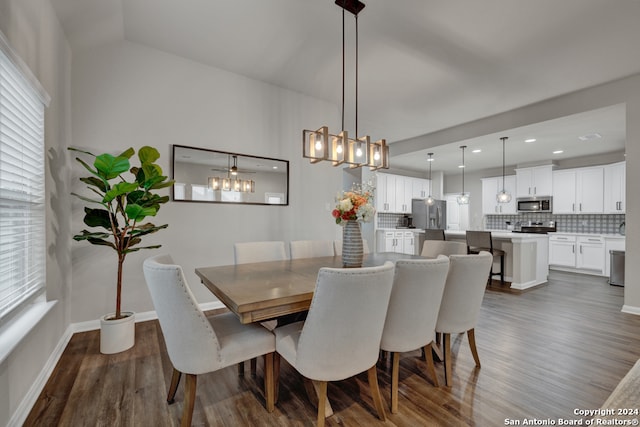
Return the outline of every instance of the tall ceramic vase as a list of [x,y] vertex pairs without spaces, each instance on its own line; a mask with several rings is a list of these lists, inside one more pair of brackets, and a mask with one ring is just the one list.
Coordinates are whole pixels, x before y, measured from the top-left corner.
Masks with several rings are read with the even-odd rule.
[[361,267],[363,260],[363,243],[360,226],[360,223],[354,220],[347,220],[343,227],[343,239],[342,256],[343,266],[348,268],[351,267]]

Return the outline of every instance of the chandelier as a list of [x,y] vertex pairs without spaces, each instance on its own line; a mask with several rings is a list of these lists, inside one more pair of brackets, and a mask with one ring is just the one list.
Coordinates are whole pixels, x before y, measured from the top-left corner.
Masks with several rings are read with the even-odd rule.
[[[389,149],[384,138],[372,143],[369,136],[358,137],[358,14],[366,5],[358,0],[336,0],[335,4],[342,7],[342,131],[336,135],[330,134],[327,125],[315,130],[303,130],[303,158],[310,158],[310,163],[317,163],[321,161],[331,161],[334,166],[348,164],[350,168],[369,166],[371,170],[389,169]],[[345,74],[345,11],[352,13],[355,18],[355,138],[350,138],[344,124]]]
[[[239,179],[238,176],[237,156],[233,155],[228,157],[227,177],[216,177],[218,176],[208,177],[208,186],[213,190],[255,193],[255,181],[247,179]],[[233,166],[231,166],[231,157],[233,157]]]

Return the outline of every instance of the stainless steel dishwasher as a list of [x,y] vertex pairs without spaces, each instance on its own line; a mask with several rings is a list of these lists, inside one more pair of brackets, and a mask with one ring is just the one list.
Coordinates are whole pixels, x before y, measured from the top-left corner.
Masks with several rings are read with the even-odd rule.
[[609,285],[624,286],[625,274],[625,251],[617,250],[610,250],[610,272]]

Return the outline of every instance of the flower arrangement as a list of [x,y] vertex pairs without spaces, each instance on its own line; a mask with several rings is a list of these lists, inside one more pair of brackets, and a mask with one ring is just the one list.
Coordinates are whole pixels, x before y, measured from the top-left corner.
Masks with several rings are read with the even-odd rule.
[[373,188],[367,185],[356,185],[349,191],[340,192],[336,198],[336,206],[331,215],[335,218],[336,224],[341,224],[345,221],[352,220],[363,222],[370,222],[373,218],[375,210],[371,202],[373,195]]

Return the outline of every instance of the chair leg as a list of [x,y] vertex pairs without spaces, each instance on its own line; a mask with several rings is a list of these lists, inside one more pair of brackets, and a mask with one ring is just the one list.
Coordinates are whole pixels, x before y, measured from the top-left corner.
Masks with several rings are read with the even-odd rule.
[[275,399],[274,394],[275,394],[274,373],[274,353],[273,352],[264,355],[264,386],[265,392],[266,408],[268,412],[273,412],[274,410]]
[[238,374],[240,376],[244,376],[244,362],[241,362],[237,364]]
[[378,414],[379,419],[383,421],[387,420],[378,384],[377,374],[377,370],[375,365],[368,370],[368,380],[371,391],[374,404]]
[[501,285],[504,285],[504,256],[503,254],[500,258],[500,275]]
[[423,351],[425,356],[425,360],[427,365],[427,369],[436,387],[439,387],[439,384],[435,369],[434,360],[433,361],[432,342],[423,347]]
[[278,402],[279,392],[279,385],[280,363],[280,356],[276,351],[274,354],[273,364],[274,386],[274,405]]
[[451,386],[452,382],[452,365],[451,356],[450,337],[450,333],[443,333],[443,347],[444,359],[445,381],[445,385]]
[[256,377],[257,367],[257,358],[252,358],[250,361],[250,367],[251,377],[255,378]]
[[186,374],[185,393],[185,398],[184,402],[182,418],[181,423],[181,427],[190,427],[195,403],[195,399],[197,379],[197,375],[191,374]]
[[399,370],[400,352],[391,352],[392,358],[392,371],[391,394],[391,413],[398,413],[398,390],[399,374]]
[[325,423],[325,403],[327,399],[327,381],[316,381],[315,383],[316,387],[316,391],[318,396],[318,404],[317,423],[317,427],[323,427]]
[[480,362],[477,350],[475,339],[475,332],[473,328],[469,330],[468,329],[467,334],[469,343],[473,357],[477,367],[481,367]]
[[174,368],[173,367],[173,372],[171,381],[168,394],[167,399],[168,404],[173,404],[175,401],[175,396],[180,380],[181,376],[181,372]]

